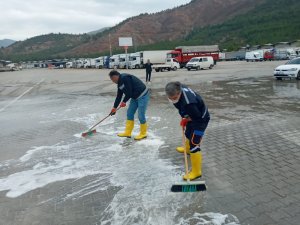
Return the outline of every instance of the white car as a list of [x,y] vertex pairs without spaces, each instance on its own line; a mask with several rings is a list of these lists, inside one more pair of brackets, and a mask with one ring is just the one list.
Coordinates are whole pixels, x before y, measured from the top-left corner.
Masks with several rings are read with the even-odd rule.
[[282,80],[282,78],[295,78],[298,80],[300,80],[300,56],[289,61],[285,64],[277,67],[274,71],[274,77],[279,80]]

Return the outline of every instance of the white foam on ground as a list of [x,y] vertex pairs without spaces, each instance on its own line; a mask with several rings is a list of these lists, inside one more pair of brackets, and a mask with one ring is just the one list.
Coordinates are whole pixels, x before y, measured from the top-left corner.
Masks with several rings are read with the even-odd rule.
[[[22,195],[28,192],[47,185],[54,182],[70,179],[76,179],[91,175],[103,173],[110,173],[110,167],[109,162],[103,169],[101,163],[102,161],[111,162],[106,156],[108,151],[111,155],[123,149],[119,144],[112,143],[105,140],[100,141],[95,139],[87,142],[83,138],[75,142],[69,144],[64,142],[51,146],[43,146],[35,147],[30,150],[23,156],[19,159],[19,163],[26,163],[26,165],[32,165],[31,169],[16,173],[0,179],[0,191],[8,191],[6,196],[14,198]],[[111,140],[115,137],[104,137]],[[104,144],[100,142],[106,142]],[[96,162],[99,165],[95,165]]]
[[47,146],[42,146],[38,147],[32,147],[34,148],[26,152],[26,154],[19,159],[21,162],[25,162],[29,160],[30,158],[31,160],[32,155],[38,151],[42,150]]
[[8,167],[16,161],[11,159],[10,160],[2,161],[4,162],[0,163],[0,169],[3,170]]
[[151,120],[155,122],[160,122],[161,121],[161,117],[151,117]]
[[77,178],[86,176],[85,172],[80,170],[80,168],[84,167],[87,162],[82,161],[68,160],[63,160],[59,161],[55,161],[51,166],[41,163],[35,165],[32,169],[16,173],[9,176],[0,180],[0,191],[6,190],[10,190],[6,194],[7,197],[15,198],[28,192],[44,186],[51,183],[64,180]]
[[78,117],[64,118],[64,120],[66,120],[80,123],[90,126],[94,123],[94,124],[101,119],[98,118],[100,118],[102,114],[94,113],[93,114],[89,114],[83,117]]
[[82,133],[76,133],[78,134],[74,134],[74,137],[78,138],[82,138]]
[[218,213],[209,212],[207,213],[193,213],[195,214],[191,217],[187,219],[180,219],[180,222],[176,225],[188,225],[192,224],[199,225],[239,225],[239,220],[234,216],[230,214],[225,214],[225,215]]
[[[70,121],[82,124],[88,127],[87,128],[87,129],[91,127],[101,120],[105,118],[107,115],[108,114],[98,113],[92,113],[90,114],[86,114],[88,115],[77,117],[79,116],[74,116],[64,115],[66,114],[61,115],[51,114],[56,116],[55,117],[41,121],[38,122],[42,124],[50,123],[54,123],[60,121]],[[113,123],[115,121],[115,117],[109,117],[103,121],[100,126],[108,125]]]

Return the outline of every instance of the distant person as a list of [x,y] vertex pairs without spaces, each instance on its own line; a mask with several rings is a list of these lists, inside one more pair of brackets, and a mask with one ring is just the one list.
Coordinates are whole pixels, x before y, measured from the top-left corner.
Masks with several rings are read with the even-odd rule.
[[149,81],[150,83],[151,81],[152,65],[154,64],[151,63],[149,59],[148,58],[146,65],[145,63],[146,75],[146,81],[147,85]]
[[[146,112],[148,104],[150,97],[148,89],[144,83],[139,79],[133,75],[122,73],[124,74],[120,74],[117,70],[112,70],[109,74],[110,78],[118,87],[117,95],[114,104],[113,108],[110,113],[110,115],[115,115],[118,107],[126,107],[126,102],[130,99],[130,103],[127,112],[127,118],[125,130],[123,133],[118,134],[119,137],[126,137],[130,138],[134,127],[134,115],[138,109],[138,116],[140,123],[140,134],[133,139],[140,140],[147,137],[147,129]],[[123,99],[121,98],[125,95]]]
[[[193,180],[197,178],[202,176],[202,155],[200,147],[201,142],[210,119],[210,115],[208,109],[200,95],[195,92],[191,89],[184,85],[179,82],[170,82],[165,86],[165,91],[170,102],[172,102],[177,109],[178,109],[179,113],[182,118],[180,124],[185,131],[186,141],[185,145],[186,151],[190,154],[191,164],[191,170],[188,174],[183,176],[184,181],[188,179]],[[184,153],[184,147],[177,147],[177,152]]]

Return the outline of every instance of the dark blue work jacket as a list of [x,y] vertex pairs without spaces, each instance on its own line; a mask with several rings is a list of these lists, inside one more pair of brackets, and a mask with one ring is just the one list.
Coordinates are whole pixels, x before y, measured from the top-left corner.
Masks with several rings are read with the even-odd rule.
[[199,130],[204,132],[207,126],[210,119],[210,115],[208,111],[208,109],[203,100],[202,97],[191,89],[184,85],[183,84],[181,91],[181,96],[178,102],[174,104],[174,105],[178,110],[182,118],[185,118],[190,117],[192,121],[188,122],[187,128],[190,128],[194,130]]
[[146,86],[141,80],[134,76],[129,74],[120,74],[119,80],[117,86],[118,84],[118,89],[117,96],[114,103],[114,108],[117,108],[120,103],[122,99],[123,93],[125,96],[122,102],[127,102],[130,98],[137,99],[140,97],[144,96],[148,91],[147,87]]

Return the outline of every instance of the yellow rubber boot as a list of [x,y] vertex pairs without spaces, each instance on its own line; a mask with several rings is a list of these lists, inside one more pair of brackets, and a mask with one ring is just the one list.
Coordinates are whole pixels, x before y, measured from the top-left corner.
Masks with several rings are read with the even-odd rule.
[[[190,146],[188,138],[187,140],[186,138],[185,145],[187,153],[188,154],[190,154]],[[184,153],[184,147],[180,146],[181,147],[177,147],[176,150],[180,153]]]
[[148,126],[147,128],[147,123],[143,124],[141,124],[140,127],[140,134],[138,135],[133,139],[138,140],[139,140],[143,139],[147,137],[147,130]]
[[119,133],[118,136],[121,137],[125,137],[130,138],[131,136],[132,131],[134,127],[134,121],[132,120],[127,120],[126,122],[125,131],[123,133]]
[[[190,153],[191,163],[191,170],[188,175],[190,180],[193,180],[197,178],[202,176],[202,153],[199,151],[195,153]],[[188,178],[185,174],[183,177],[184,180],[187,180]]]

